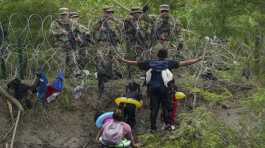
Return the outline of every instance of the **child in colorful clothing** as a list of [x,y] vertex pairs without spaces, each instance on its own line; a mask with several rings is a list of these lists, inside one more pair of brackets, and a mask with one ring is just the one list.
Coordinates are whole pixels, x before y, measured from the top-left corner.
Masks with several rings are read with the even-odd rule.
[[139,143],[135,143],[131,128],[128,124],[122,121],[122,114],[121,110],[117,109],[113,114],[113,120],[103,125],[98,134],[96,140],[101,143],[102,147],[103,148],[115,147],[115,145],[119,145],[121,143],[126,139],[130,141],[130,145],[135,148],[139,147]]
[[[123,110],[124,120],[127,123],[132,127],[130,128],[134,128],[136,123],[136,106],[132,104],[127,104],[123,103],[119,105],[119,108]],[[142,101],[142,96],[140,90],[140,85],[133,81],[132,82],[128,82],[130,83],[126,86],[126,95],[124,95],[128,98],[134,99],[138,101]]]
[[[175,80],[173,79],[172,81],[168,82],[170,98],[172,98],[172,111],[170,113],[170,125],[168,126],[164,125],[162,128],[162,129],[173,130],[175,129],[176,119],[177,114],[180,110],[181,105],[180,100],[177,99],[175,95],[175,94],[178,89],[176,85],[175,84]],[[164,112],[165,111],[162,111],[161,116],[161,121],[164,121],[164,114],[163,116]]]

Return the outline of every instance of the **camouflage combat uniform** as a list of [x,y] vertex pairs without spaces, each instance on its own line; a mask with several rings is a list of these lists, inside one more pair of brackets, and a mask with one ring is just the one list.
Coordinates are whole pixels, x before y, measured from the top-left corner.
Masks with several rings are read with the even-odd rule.
[[88,61],[92,59],[89,58],[88,48],[92,42],[91,39],[91,37],[89,33],[89,29],[83,26],[79,23],[79,13],[77,12],[72,12],[70,13],[71,23],[72,23],[71,26],[72,27],[71,29],[73,32],[76,43],[76,49],[75,51],[76,59],[75,59],[78,64],[79,69],[84,69],[87,63],[92,63]]
[[[104,90],[104,83],[105,83],[113,77],[113,55],[117,47],[119,40],[119,33],[117,23],[111,16],[111,18],[104,16],[103,16],[96,24],[94,28],[93,37],[95,44],[94,48],[96,49],[96,66],[98,78],[98,84],[99,92],[100,96],[101,96]],[[108,7],[103,9],[105,14],[106,13],[113,13],[112,7]]]
[[[53,37],[54,41],[54,45],[56,49],[57,56],[60,67],[61,68],[65,71],[65,76],[69,78],[76,69],[76,64],[74,60],[75,59],[75,55],[74,52],[76,48],[76,43],[74,35],[72,30],[71,25],[69,20],[64,20],[61,18],[59,18],[52,22],[50,29],[50,31]],[[67,8],[61,8],[60,11],[61,11],[60,15],[65,17],[69,17],[69,9]]]
[[[135,60],[144,60],[145,58],[145,52],[150,48],[151,42],[151,26],[144,18],[143,10],[139,7],[136,7],[132,8],[128,17],[124,20],[123,25],[123,35],[125,40],[127,52],[126,53],[126,59]],[[129,78],[131,78],[131,73],[132,71],[136,72],[138,70],[132,68],[129,64],[128,66]]]
[[[181,30],[181,25],[180,21],[174,18],[170,15],[169,14],[165,15],[160,15],[156,20],[153,26],[152,34],[152,38],[154,39],[152,42],[152,58],[156,57],[157,53],[159,49],[164,48],[169,50],[169,58],[174,59],[176,58],[178,51],[179,50],[183,48],[183,40]],[[169,11],[169,6],[167,5],[161,5],[160,7],[160,11]]]

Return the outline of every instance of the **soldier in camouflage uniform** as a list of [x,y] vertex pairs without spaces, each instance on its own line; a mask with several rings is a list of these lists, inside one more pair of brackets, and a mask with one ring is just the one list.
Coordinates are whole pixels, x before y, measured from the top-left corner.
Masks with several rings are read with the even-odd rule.
[[70,15],[70,19],[72,28],[71,28],[74,34],[74,35],[76,42],[77,50],[75,51],[76,57],[76,61],[78,64],[79,69],[84,69],[86,65],[89,61],[88,56],[88,47],[92,42],[91,43],[91,38],[89,33],[89,29],[80,24],[79,19],[79,13],[77,12],[71,12]]
[[[144,56],[144,51],[147,51],[150,47],[150,32],[151,25],[145,20],[143,16],[144,16],[143,10],[139,7],[135,7],[131,9],[131,10],[128,17],[124,20],[123,27],[123,31],[125,39],[127,52],[127,58],[133,60],[143,60]],[[131,78],[131,72],[136,70],[132,70],[130,66],[128,66],[129,78]]]
[[50,30],[52,35],[54,39],[54,45],[56,48],[57,56],[59,59],[60,68],[61,66],[65,72],[65,76],[69,78],[76,69],[76,64],[74,61],[74,52],[76,49],[76,41],[72,30],[71,25],[69,14],[69,9],[67,8],[60,8],[59,11],[60,11],[60,15],[59,18],[52,22]]
[[[125,19],[124,24],[124,34],[128,52],[131,52],[131,50],[134,54],[133,58],[135,59],[137,57],[141,55],[141,50],[149,48],[148,47],[148,44],[145,42],[147,38],[146,37],[144,33],[144,31],[141,25],[141,18],[143,11],[138,7],[136,7],[131,9],[129,16]],[[140,50],[136,48],[139,47],[142,49]]]
[[181,25],[179,20],[173,18],[169,13],[170,9],[169,10],[169,5],[160,5],[160,15],[156,20],[153,26],[152,37],[154,39],[152,42],[152,58],[156,56],[159,49],[164,48],[169,50],[169,58],[175,59],[179,50],[181,50],[183,47],[183,42],[181,30]]
[[113,16],[114,10],[110,7],[105,7],[103,10],[103,15],[100,19],[96,24],[94,28],[93,37],[95,41],[95,47],[93,47],[97,50],[96,53],[96,65],[98,82],[99,96],[103,95],[104,89],[104,83],[105,83],[113,77],[113,55],[115,51],[119,41],[119,32],[117,27],[117,22]]

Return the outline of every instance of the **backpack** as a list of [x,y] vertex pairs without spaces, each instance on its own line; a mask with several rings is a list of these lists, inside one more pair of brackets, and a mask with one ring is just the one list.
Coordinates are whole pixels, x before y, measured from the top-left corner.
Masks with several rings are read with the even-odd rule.
[[121,122],[115,122],[113,121],[111,122],[104,127],[104,132],[103,130],[102,137],[103,141],[107,143],[108,144],[119,144],[123,139],[123,123]]
[[173,80],[173,76],[174,76],[170,70],[169,70],[167,61],[154,61],[150,62],[150,68],[146,73],[146,84],[149,84],[151,80],[152,76],[153,71],[154,72],[156,72],[160,73],[163,81],[163,85],[166,87],[168,87],[168,82],[172,81]]

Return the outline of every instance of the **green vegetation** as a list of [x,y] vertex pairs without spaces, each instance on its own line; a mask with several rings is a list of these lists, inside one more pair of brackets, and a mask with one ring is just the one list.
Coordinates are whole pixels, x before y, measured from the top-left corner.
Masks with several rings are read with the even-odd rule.
[[265,93],[264,88],[259,88],[252,96],[241,101],[241,104],[246,108],[246,112],[242,119],[241,124],[241,138],[244,139],[248,139],[244,141],[244,144],[248,147],[257,147],[259,148],[264,147],[265,143],[264,141],[265,135],[265,117],[264,119],[265,111],[264,107],[265,103]]
[[232,148],[237,147],[237,143],[238,139],[237,139],[235,131],[227,127],[219,121],[215,119],[214,115],[210,112],[209,112],[204,108],[196,108],[193,112],[189,113],[184,113],[180,115],[180,120],[181,120],[179,128],[171,133],[164,137],[158,134],[156,135],[145,135],[141,137],[144,141],[145,146],[149,148],[154,147],[159,147],[159,146],[167,148],[174,148],[172,147],[178,148],[183,147],[196,148],[200,147],[209,148],[220,148],[227,147]]
[[[8,30],[8,40],[2,44],[8,46],[11,53],[4,66],[0,58],[0,78],[6,79],[11,78],[19,71],[21,78],[32,78],[32,71],[36,70],[42,64],[48,64],[47,69],[49,78],[54,78],[55,73],[59,69],[58,65],[52,56],[52,50],[49,32],[49,26],[52,20],[56,17],[58,8],[63,7],[69,7],[70,9],[80,11],[82,24],[90,29],[95,20],[101,15],[101,9],[106,5],[112,5],[117,12],[115,16],[120,19],[128,14],[127,9],[136,5],[143,6],[147,3],[150,7],[150,14],[158,14],[159,5],[165,3],[170,4],[172,14],[180,19],[183,26],[186,50],[182,52],[185,58],[195,57],[200,55],[206,50],[205,62],[191,67],[188,69],[176,71],[184,74],[179,83],[179,84],[193,93],[200,95],[207,104],[217,104],[224,101],[229,101],[233,102],[235,98],[229,89],[225,87],[221,87],[218,91],[214,91],[200,87],[199,84],[204,83],[198,77],[199,74],[207,70],[211,70],[219,79],[228,82],[243,82],[254,84],[259,88],[253,91],[253,95],[246,97],[250,94],[243,94],[244,98],[239,98],[238,105],[240,109],[244,110],[239,126],[235,129],[226,125],[224,121],[217,119],[217,115],[205,108],[196,108],[190,112],[180,114],[179,120],[180,124],[179,128],[175,131],[171,133],[159,134],[145,134],[140,136],[141,142],[144,142],[144,147],[151,148],[161,147],[166,148],[174,148],[178,147],[189,148],[245,148],[253,147],[262,148],[265,144],[265,73],[265,51],[264,53],[265,39],[265,1],[263,0],[149,0],[48,0],[0,0],[0,26]],[[66,88],[66,90],[60,98],[60,105],[63,109],[72,110],[71,93],[72,88]],[[252,77],[248,80],[242,77],[242,70],[246,68],[251,71]],[[96,86],[96,81],[94,80],[87,80],[85,84]],[[210,40],[216,38],[217,42],[212,43],[205,39],[207,36]],[[117,82],[117,86],[121,87],[126,82]],[[88,70],[94,71],[94,67]],[[21,69],[21,65],[26,68]]]
[[248,107],[253,111],[254,111],[260,116],[265,113],[265,107],[264,109],[265,103],[265,89],[263,88],[261,88],[257,90],[256,93],[251,96],[252,97],[247,98],[247,100],[244,100],[243,103],[244,104]]
[[206,90],[204,90],[200,91],[201,95],[203,96],[204,100],[211,102],[218,103],[216,102],[220,102],[233,97],[233,95],[228,90],[224,88],[224,90],[221,94],[217,94],[212,92],[210,92]]
[[[263,66],[265,62],[262,49],[264,45],[264,27],[265,13],[263,7],[265,2],[262,0],[249,0],[245,1],[241,0],[190,0],[151,1],[135,0],[130,1],[124,0],[84,0],[80,1],[72,0],[47,0],[43,1],[25,0],[2,0],[0,7],[0,21],[3,26],[9,29],[9,45],[18,46],[18,39],[22,39],[20,47],[26,53],[32,53],[36,48],[41,50],[38,60],[34,59],[33,55],[29,55],[25,58],[20,60],[27,65],[34,65],[31,63],[42,63],[48,59],[47,54],[51,48],[48,33],[48,29],[52,19],[56,16],[58,8],[63,7],[68,7],[73,10],[80,11],[81,15],[81,22],[89,28],[101,13],[101,9],[106,5],[112,5],[117,12],[115,15],[120,19],[128,14],[127,9],[136,5],[143,6],[147,3],[150,7],[150,14],[158,14],[158,9],[160,4],[167,3],[171,5],[171,13],[180,19],[185,30],[185,40],[187,48],[193,53],[188,53],[184,52],[185,56],[198,55],[202,53],[203,48],[207,48],[208,64],[223,62],[231,68],[236,67],[244,68],[248,66],[255,74],[257,79],[263,79],[264,73]],[[215,36],[219,39],[227,41],[227,46],[218,48],[205,44],[205,35],[211,38]],[[14,64],[13,56],[8,63]],[[56,65],[56,61],[50,60],[51,64]],[[8,67],[7,72],[14,71]],[[233,63],[236,61],[238,64]]]

